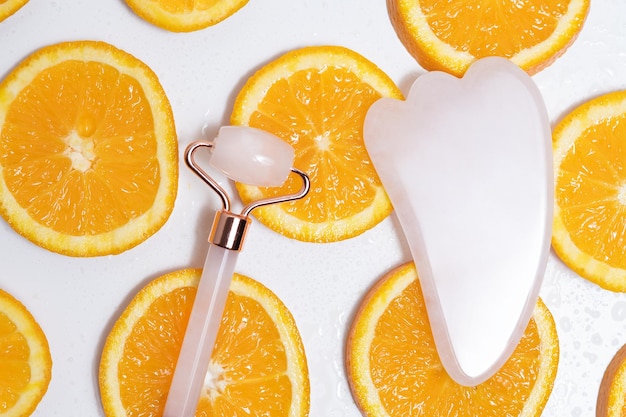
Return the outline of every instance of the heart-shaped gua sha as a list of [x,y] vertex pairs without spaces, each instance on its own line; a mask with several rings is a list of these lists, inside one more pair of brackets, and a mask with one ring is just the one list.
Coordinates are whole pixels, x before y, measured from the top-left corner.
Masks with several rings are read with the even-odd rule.
[[553,196],[551,133],[548,116],[541,95],[531,78],[517,66],[504,58],[490,57],[476,61],[461,80],[443,72],[427,72],[415,81],[405,101],[383,98],[373,104],[367,114],[364,127],[365,144],[376,169],[393,204],[416,265],[437,350],[442,363],[450,376],[460,384],[471,386],[484,382],[503,365],[521,339],[536,303],[550,248]]

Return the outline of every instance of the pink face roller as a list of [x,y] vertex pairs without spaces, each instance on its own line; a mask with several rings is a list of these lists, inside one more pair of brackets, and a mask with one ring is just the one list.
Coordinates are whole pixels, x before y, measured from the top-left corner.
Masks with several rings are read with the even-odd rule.
[[[252,210],[261,206],[299,199],[307,194],[310,186],[309,177],[292,166],[294,151],[289,144],[264,131],[242,126],[227,126],[221,128],[213,143],[193,142],[186,148],[185,159],[188,166],[220,196],[223,208],[216,213],[209,239],[209,248],[167,399],[163,417],[194,417],[219,328],[235,266],[248,227],[251,222],[249,215]],[[298,193],[253,202],[243,208],[241,214],[231,213],[231,203],[224,189],[199,166],[195,159],[195,153],[203,148],[211,151],[210,164],[235,181],[260,186],[281,186],[291,172],[301,176],[303,184]]]

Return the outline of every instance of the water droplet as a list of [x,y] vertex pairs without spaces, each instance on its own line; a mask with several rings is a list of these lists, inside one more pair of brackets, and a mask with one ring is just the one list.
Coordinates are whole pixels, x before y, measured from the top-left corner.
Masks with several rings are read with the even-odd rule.
[[595,345],[601,345],[602,343],[602,338],[600,334],[598,333],[596,333],[592,335],[591,340]]
[[589,363],[593,363],[597,360],[598,356],[598,355],[595,354],[590,352],[585,352],[584,351],[583,356],[589,360]]
[[351,393],[349,389],[348,385],[342,381],[337,384],[336,390],[336,394],[337,398],[338,399],[345,402],[350,400],[351,396]]
[[626,302],[622,301],[615,303],[611,311],[611,315],[614,320],[619,321],[624,321],[626,318]]
[[593,310],[589,308],[585,308],[585,312],[591,316],[592,318],[597,319],[599,318],[601,314],[600,311],[596,310]]
[[555,386],[552,395],[553,397],[562,400],[566,399],[568,392],[568,388],[566,384],[563,384]]
[[561,295],[559,291],[551,291],[547,296],[545,300],[548,305],[555,307],[560,307],[561,303]]

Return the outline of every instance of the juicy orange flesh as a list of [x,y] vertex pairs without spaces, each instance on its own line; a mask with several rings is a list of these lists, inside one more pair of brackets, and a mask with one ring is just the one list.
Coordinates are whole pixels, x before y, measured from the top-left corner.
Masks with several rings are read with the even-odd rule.
[[120,397],[128,417],[142,416],[142,417],[162,415],[174,368],[178,355],[191,309],[196,289],[189,287],[183,287],[161,296],[154,301],[142,317],[138,320],[129,336],[126,340],[122,357],[118,365],[118,372],[120,384]]
[[[535,322],[531,321],[520,343],[509,360],[497,374],[484,383],[474,387],[464,387],[454,382],[442,367],[436,351],[419,284],[415,281],[390,303],[378,322],[369,355],[372,380],[379,393],[383,405],[389,415],[423,415],[467,416],[471,415],[490,416],[519,415],[537,378],[540,347],[540,341]],[[419,398],[420,404],[414,401]],[[450,399],[444,402],[441,398]]]
[[446,0],[420,0],[419,3],[431,29],[439,38],[457,50],[467,52],[478,58],[495,55],[499,56],[510,57],[545,40],[554,32],[559,20],[567,11],[568,2],[527,0],[514,1],[506,0],[472,0],[468,1]]
[[562,209],[561,216],[573,242],[580,249],[596,259],[616,268],[626,269],[626,163],[626,115],[606,119],[597,123],[585,130],[563,159],[560,166],[560,173],[556,180],[556,195],[558,206]]
[[209,9],[224,0],[187,0],[183,1],[179,0],[152,0],[159,4],[161,8],[170,13],[176,14],[187,13]]
[[[353,214],[355,207],[368,207],[374,199],[380,181],[371,163],[363,142],[362,127],[367,109],[382,96],[348,70],[329,66],[322,70],[310,69],[294,72],[288,79],[281,79],[273,84],[250,118],[249,125],[274,133],[293,146],[297,151],[294,162],[295,167],[305,168],[311,180],[311,189],[307,197],[297,201],[283,204],[285,211],[306,222],[318,223],[345,218]],[[296,192],[301,186],[300,178],[292,174],[283,186],[263,189],[264,195],[273,196]]]
[[[257,302],[247,297],[238,296],[231,293],[228,300],[228,305],[221,325],[223,330],[216,344],[213,359],[224,371],[220,378],[227,383],[226,388],[210,409],[209,416],[236,416],[243,410],[255,410],[259,415],[288,416],[291,403],[292,393],[291,383],[286,374],[287,368],[287,357],[278,329],[264,308]],[[227,333],[226,329],[238,329]],[[211,405],[206,400],[206,406]]]
[[27,210],[30,216],[43,225],[61,233],[75,236],[94,235],[115,229],[146,212],[153,204],[159,183],[159,169],[156,157],[156,142],[152,112],[142,89],[136,80],[103,63],[75,61],[66,61],[42,71],[33,81],[20,92],[7,111],[4,128],[0,134],[0,163],[3,167],[4,180],[19,205]]
[[8,409],[12,408],[19,399],[30,380],[31,375],[29,363],[30,349],[24,336],[18,331],[16,326],[5,313],[0,313],[0,414],[4,414]]
[[[258,302],[248,297],[236,295],[230,292],[212,359],[223,372],[215,376],[218,388],[205,386],[204,394],[201,398],[196,415],[201,416],[231,416],[244,415],[242,410],[254,410],[260,415],[287,416],[291,403],[291,383],[286,375],[287,359],[277,328],[267,313]],[[161,296],[155,301],[136,324],[126,343],[119,367],[120,396],[128,417],[161,417],[174,369],[195,295],[196,288],[184,287]]]

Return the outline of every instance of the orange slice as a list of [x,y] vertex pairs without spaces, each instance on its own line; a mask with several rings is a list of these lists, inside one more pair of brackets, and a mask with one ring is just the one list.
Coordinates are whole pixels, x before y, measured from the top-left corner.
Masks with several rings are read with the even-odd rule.
[[106,43],[85,41],[56,44],[41,49],[19,64],[0,84],[0,213],[15,230],[33,242],[52,251],[74,256],[92,256],[119,253],[140,243],[156,232],[165,222],[172,211],[177,190],[178,169],[177,140],[171,108],[156,75],[138,59]]
[[188,32],[202,29],[217,24],[236,12],[249,2],[246,0],[194,0],[190,1],[168,0],[125,0],[129,7],[138,15],[145,20],[157,26],[170,31],[177,32]]
[[441,365],[435,347],[416,271],[412,262],[397,268],[384,277],[369,291],[356,314],[347,343],[347,372],[354,399],[366,417],[417,416],[445,416],[468,417],[510,416],[539,417],[552,390],[558,364],[559,348],[555,324],[546,306],[539,300],[531,320],[521,341],[508,361],[494,376],[482,384],[472,387],[461,386],[451,379]]
[[[273,133],[293,146],[295,150],[294,166],[308,174],[311,179],[311,190],[306,197],[298,201],[262,207],[254,211],[254,215],[264,224],[283,235],[303,241],[328,242],[346,239],[360,234],[376,225],[390,214],[392,207],[366,151],[362,136],[363,122],[369,106],[381,97],[403,98],[401,93],[391,79],[372,63],[353,51],[335,45],[305,48],[289,52],[263,67],[248,80],[237,97],[231,119],[232,124],[252,126]],[[292,174],[283,187],[265,188],[237,183],[237,189],[244,202],[295,192],[301,187],[301,180]]]
[[626,290],[626,91],[618,91],[590,100],[572,111],[553,130],[553,141],[555,180],[555,206],[552,245],[557,255],[576,273],[606,289],[622,292]]
[[7,417],[25,417],[31,415],[34,411],[46,392],[51,378],[52,362],[48,342],[41,328],[32,315],[23,304],[5,291],[0,290],[0,416]]
[[596,417],[626,417],[626,344],[616,354],[607,367],[601,382],[598,398],[596,412]]
[[[291,314],[283,303],[267,288],[250,278],[235,273],[196,416],[227,417],[249,415],[251,409],[258,416],[287,417],[303,417],[308,415],[310,399],[307,363],[299,333]],[[103,407],[107,417],[161,417],[201,271],[188,269],[167,274],[151,282],[137,294],[114,325],[105,343],[101,360],[99,380]]]
[[489,56],[499,56],[508,58],[530,74],[536,73],[549,65],[566,50],[579,34],[589,9],[589,0],[526,0],[522,2],[505,0],[486,1],[482,0],[386,0],[392,23],[400,40],[422,67],[428,70],[443,70],[460,77],[474,60]]
[[0,0],[0,22],[12,15],[28,2],[28,0]]

